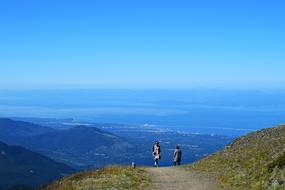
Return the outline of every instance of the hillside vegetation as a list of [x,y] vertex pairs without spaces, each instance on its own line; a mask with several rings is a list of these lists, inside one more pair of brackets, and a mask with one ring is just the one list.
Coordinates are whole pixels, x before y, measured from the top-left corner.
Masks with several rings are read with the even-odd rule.
[[63,178],[46,187],[41,189],[42,190],[101,190],[113,190],[111,189],[122,190],[130,189],[133,190],[143,190],[151,188],[151,181],[149,177],[143,169],[138,168],[134,169],[131,167],[115,166],[108,167],[98,170],[88,171],[82,172],[69,176]]
[[256,190],[284,190],[285,188],[285,124],[277,127],[266,129],[251,133],[245,136],[239,138],[223,150],[199,161],[193,164],[193,168],[216,174],[220,179],[222,186],[228,186],[235,190],[243,190],[247,189]]

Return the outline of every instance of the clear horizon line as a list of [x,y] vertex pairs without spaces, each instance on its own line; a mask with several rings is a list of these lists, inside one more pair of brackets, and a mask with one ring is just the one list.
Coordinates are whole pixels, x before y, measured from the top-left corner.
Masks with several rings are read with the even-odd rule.
[[28,86],[14,87],[16,86],[10,87],[1,87],[0,85],[0,91],[14,91],[21,90],[19,91],[28,90],[79,90],[193,90],[197,89],[214,90],[264,90],[268,89],[275,90],[285,90],[285,86],[236,86],[232,85],[234,86],[203,86],[175,87],[163,87],[165,86],[157,87],[131,87],[117,86],[119,87],[111,86],[106,87],[98,86]]

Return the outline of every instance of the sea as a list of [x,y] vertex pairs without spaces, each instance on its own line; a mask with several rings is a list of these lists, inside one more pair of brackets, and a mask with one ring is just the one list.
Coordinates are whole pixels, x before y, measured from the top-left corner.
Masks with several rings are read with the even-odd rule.
[[39,89],[27,90],[23,89],[15,90],[0,90],[0,117],[58,118],[72,118],[77,121],[83,122],[104,123],[139,125],[149,125],[189,133],[218,135],[235,136],[243,135],[253,131],[278,125],[285,123],[285,89],[274,89],[270,88],[258,89],[218,89],[195,88],[191,89]]

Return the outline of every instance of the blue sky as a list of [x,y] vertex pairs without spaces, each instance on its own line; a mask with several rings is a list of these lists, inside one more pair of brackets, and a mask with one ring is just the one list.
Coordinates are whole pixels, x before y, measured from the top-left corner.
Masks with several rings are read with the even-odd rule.
[[170,1],[166,0],[104,0],[92,1],[80,0],[76,1],[68,0],[8,0],[2,0],[0,6],[0,88],[120,88],[177,88],[210,87],[282,87],[285,83],[285,2],[281,0],[243,0],[223,1],[201,0],[197,1],[185,0]]

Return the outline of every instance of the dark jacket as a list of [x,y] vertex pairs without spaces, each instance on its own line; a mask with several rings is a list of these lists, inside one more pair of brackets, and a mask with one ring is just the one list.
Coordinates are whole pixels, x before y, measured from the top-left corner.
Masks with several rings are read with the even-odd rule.
[[155,146],[159,147],[158,148],[158,154],[160,154],[160,145],[155,145],[152,147],[152,151],[154,152]]
[[174,162],[181,162],[182,154],[182,153],[181,149],[175,149],[174,154]]
[[153,154],[154,160],[162,159],[161,158],[160,151],[161,153],[160,149],[160,146],[158,145],[154,145],[153,148]]

